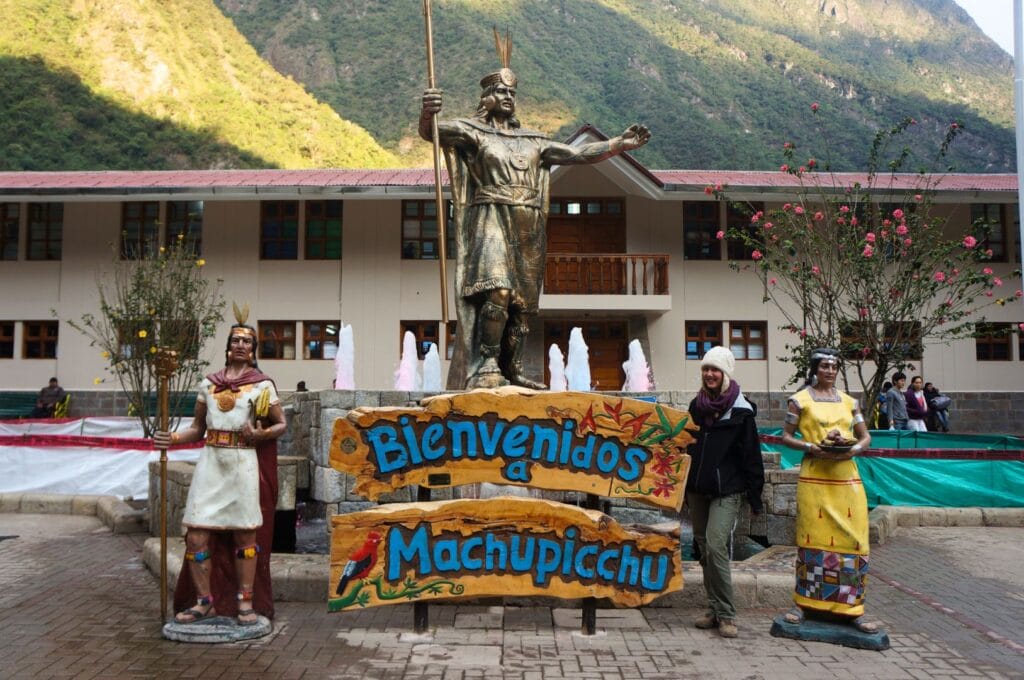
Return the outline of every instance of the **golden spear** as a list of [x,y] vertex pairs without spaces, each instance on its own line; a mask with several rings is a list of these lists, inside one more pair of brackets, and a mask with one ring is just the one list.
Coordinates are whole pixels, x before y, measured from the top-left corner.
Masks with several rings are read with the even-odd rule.
[[[441,307],[443,324],[447,325],[449,318],[448,309],[446,260],[447,256],[447,215],[444,204],[441,174],[441,158],[437,118],[436,114],[431,117],[435,194],[439,244]],[[428,87],[433,90],[436,86],[433,55],[432,20],[430,0],[423,0],[423,10],[425,21]]]

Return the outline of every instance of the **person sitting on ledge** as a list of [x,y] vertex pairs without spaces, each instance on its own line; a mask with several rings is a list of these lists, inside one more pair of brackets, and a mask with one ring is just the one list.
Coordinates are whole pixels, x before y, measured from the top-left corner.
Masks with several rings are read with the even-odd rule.
[[57,377],[52,377],[49,381],[48,386],[42,388],[37,399],[35,407],[28,417],[32,418],[53,418],[56,406],[65,396],[65,391],[59,384]]

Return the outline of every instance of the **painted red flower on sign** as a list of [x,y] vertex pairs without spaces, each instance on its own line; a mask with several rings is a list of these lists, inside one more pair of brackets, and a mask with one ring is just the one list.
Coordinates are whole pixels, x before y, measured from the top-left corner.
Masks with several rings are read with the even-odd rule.
[[579,434],[581,435],[589,431],[596,431],[597,427],[593,412],[593,405],[591,405],[586,414],[581,420],[577,429]]
[[631,429],[632,438],[635,439],[639,436],[640,430],[642,429],[644,422],[648,419],[651,414],[649,412],[633,418],[621,424],[624,430],[626,427]]
[[655,460],[651,467],[652,471],[656,474],[668,476],[674,471],[674,464],[677,459],[673,454],[670,453],[666,455],[656,455]]
[[620,424],[623,402],[620,400],[616,406],[608,402],[604,402],[605,412],[612,416],[614,422],[618,425]]
[[675,488],[675,483],[668,479],[661,479],[656,481],[653,490],[653,495],[668,497],[672,494]]

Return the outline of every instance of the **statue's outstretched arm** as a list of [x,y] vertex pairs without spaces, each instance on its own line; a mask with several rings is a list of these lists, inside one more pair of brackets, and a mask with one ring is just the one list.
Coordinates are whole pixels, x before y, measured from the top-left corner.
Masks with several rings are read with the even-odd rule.
[[591,143],[578,147],[573,147],[558,143],[550,143],[542,153],[542,162],[549,165],[564,165],[596,163],[626,151],[630,151],[644,146],[650,139],[650,132],[645,126],[633,124],[621,135],[607,141]]

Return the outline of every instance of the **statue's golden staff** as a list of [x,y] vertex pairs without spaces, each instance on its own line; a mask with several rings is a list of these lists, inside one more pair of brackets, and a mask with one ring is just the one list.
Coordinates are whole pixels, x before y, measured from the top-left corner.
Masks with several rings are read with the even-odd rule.
[[[161,622],[167,621],[167,597],[168,593],[167,568],[167,448],[160,448],[160,578]],[[162,347],[155,357],[155,366],[158,378],[158,430],[166,432],[169,427],[169,380],[178,366],[177,352]]]
[[[440,282],[442,321],[446,326],[449,319],[448,309],[446,261],[447,257],[447,213],[444,208],[441,173],[441,157],[437,117],[435,114],[431,119],[436,210],[438,230],[440,267]],[[432,89],[436,87],[433,55],[432,20],[430,0],[423,0],[423,11],[425,19],[428,88]]]

